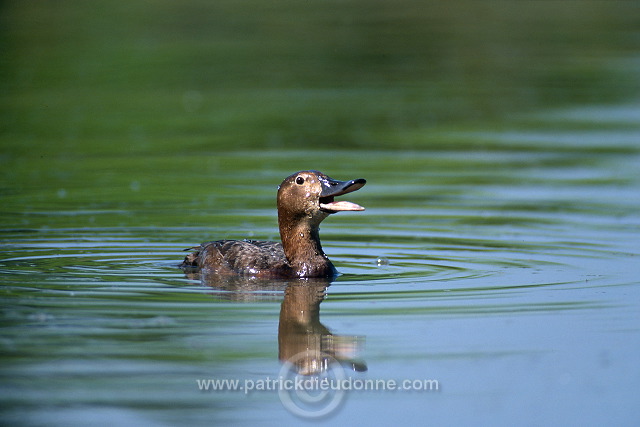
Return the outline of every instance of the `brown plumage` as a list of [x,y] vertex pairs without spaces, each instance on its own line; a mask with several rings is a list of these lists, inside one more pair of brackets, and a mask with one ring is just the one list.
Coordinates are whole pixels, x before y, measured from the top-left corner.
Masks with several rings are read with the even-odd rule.
[[359,211],[365,209],[356,204],[344,201],[336,202],[334,197],[358,190],[367,182],[363,179],[347,181],[336,181],[317,171],[310,170],[297,172],[286,178],[278,188],[277,202],[279,227],[282,243],[274,242],[246,240],[223,240],[204,243],[194,248],[195,252],[188,254],[180,267],[221,274],[234,274],[270,278],[313,277],[331,277],[336,275],[337,271],[322,249],[319,236],[319,225],[328,215],[341,211]]

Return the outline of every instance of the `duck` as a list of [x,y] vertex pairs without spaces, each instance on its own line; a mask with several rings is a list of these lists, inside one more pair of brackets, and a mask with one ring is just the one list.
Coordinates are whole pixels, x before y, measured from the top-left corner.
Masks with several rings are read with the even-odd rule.
[[224,275],[236,275],[270,279],[285,278],[304,278],[321,277],[332,278],[338,275],[337,270],[323,250],[319,235],[319,227],[322,221],[332,214],[344,211],[362,211],[366,208],[352,202],[334,200],[339,196],[356,191],[366,185],[366,180],[362,178],[345,181],[336,180],[316,170],[303,170],[286,177],[278,187],[277,196],[278,223],[281,242],[249,240],[221,240],[206,242],[188,249],[194,251],[186,255],[180,267],[187,270]]

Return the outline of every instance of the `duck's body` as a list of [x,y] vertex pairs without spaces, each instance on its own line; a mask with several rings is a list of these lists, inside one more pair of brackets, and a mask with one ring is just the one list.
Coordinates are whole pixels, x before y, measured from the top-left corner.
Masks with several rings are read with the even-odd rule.
[[281,244],[277,242],[242,240],[221,240],[204,243],[193,249],[197,251],[186,256],[182,266],[196,267],[207,270],[212,270],[220,274],[235,274],[265,277],[276,276],[274,277],[290,276],[291,268],[287,261]]
[[335,202],[334,197],[354,191],[360,188],[367,182],[363,179],[348,181],[336,181],[317,171],[300,171],[286,178],[278,188],[278,219],[282,243],[246,240],[223,240],[204,243],[194,248],[195,252],[187,255],[181,266],[198,269],[219,274],[235,274],[268,278],[312,277],[334,277],[337,271],[322,249],[319,237],[319,225],[328,215],[341,211],[365,210],[360,206],[350,202]]

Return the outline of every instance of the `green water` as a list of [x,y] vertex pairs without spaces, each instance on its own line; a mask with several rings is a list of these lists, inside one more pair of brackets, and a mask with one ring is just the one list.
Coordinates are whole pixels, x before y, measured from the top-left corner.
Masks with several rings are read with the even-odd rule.
[[[197,380],[216,378],[255,382],[281,373],[279,355],[303,342],[330,339],[346,361],[345,374],[355,379],[438,380],[439,391],[351,391],[325,422],[358,425],[420,424],[499,425],[634,425],[640,417],[637,407],[640,294],[640,119],[639,6],[631,1],[391,2],[350,0],[319,2],[3,2],[0,10],[0,337],[2,421],[15,425],[297,425],[308,422],[290,413],[275,391],[199,391]],[[301,169],[318,169],[337,179],[367,178],[367,186],[347,197],[368,210],[335,214],[322,224],[323,247],[342,274],[331,284],[213,281],[187,276],[177,267],[187,247],[212,238],[278,239],[274,191],[283,178]],[[301,307],[312,315],[305,333],[293,333],[290,313]],[[368,367],[365,373],[349,369],[351,362]]]

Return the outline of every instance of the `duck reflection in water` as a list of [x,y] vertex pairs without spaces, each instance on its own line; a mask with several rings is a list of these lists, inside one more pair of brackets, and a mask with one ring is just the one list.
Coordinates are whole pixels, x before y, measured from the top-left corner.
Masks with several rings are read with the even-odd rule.
[[331,280],[327,278],[307,278],[288,280],[269,280],[250,277],[209,274],[198,272],[187,272],[187,278],[197,280],[217,291],[216,296],[232,301],[252,302],[281,297],[284,291],[284,299],[281,305],[278,332],[279,361],[290,362],[300,375],[317,375],[328,369],[333,362],[357,372],[367,371],[366,363],[358,358],[364,343],[364,336],[338,335],[334,334],[320,322],[320,305],[324,299]]
[[299,374],[306,375],[313,375],[318,374],[327,369],[328,365],[336,361],[348,366],[355,371],[361,372],[367,370],[366,364],[358,360],[357,356],[364,341],[364,337],[334,335],[320,321],[320,304],[325,298],[328,280],[316,279],[307,279],[294,283],[290,282],[285,290],[285,296],[281,307],[278,334],[279,348],[279,359],[284,362],[289,361],[294,364]]

